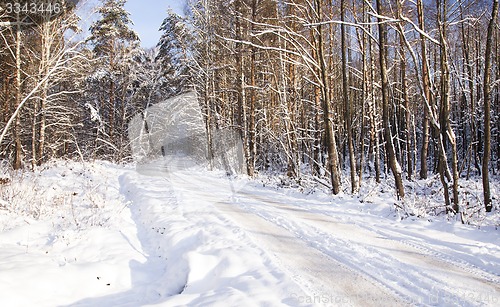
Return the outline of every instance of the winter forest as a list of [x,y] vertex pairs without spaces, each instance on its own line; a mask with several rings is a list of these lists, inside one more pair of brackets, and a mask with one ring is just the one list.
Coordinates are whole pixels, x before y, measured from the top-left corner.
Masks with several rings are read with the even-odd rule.
[[[500,33],[498,19],[498,1],[467,0],[455,1],[355,0],[321,1],[238,0],[230,1],[211,0],[187,1],[184,17],[169,11],[159,29],[163,33],[155,49],[143,50],[122,0],[104,0],[97,10],[98,16],[83,39],[78,34],[82,31],[74,1],[61,1],[58,12],[7,11],[2,0],[0,58],[0,108],[0,157],[14,169],[33,169],[54,158],[93,159],[126,162],[131,159],[126,127],[131,118],[149,106],[183,92],[196,92],[206,125],[209,155],[215,154],[212,138],[214,131],[230,127],[237,130],[242,137],[247,173],[250,177],[258,173],[284,174],[299,183],[304,176],[312,177],[336,194],[342,191],[355,194],[367,179],[390,182],[401,203],[411,192],[407,182],[435,177],[441,184],[443,212],[467,214],[481,210],[492,211],[499,201],[491,197],[490,182],[498,177],[500,170],[500,93],[498,87],[500,60]],[[481,178],[483,190],[479,198],[468,202],[461,190],[470,178]]]
[[[500,306],[500,37],[499,0],[184,0],[182,13],[166,8],[176,2],[128,0],[0,0],[0,306],[488,306]],[[156,47],[144,48],[145,35],[133,23],[149,4],[164,8],[154,28]]]

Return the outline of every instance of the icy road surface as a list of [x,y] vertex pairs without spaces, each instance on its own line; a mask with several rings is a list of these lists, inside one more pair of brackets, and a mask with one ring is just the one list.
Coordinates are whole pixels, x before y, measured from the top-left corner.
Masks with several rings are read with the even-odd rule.
[[[223,172],[209,172],[181,158],[168,158],[161,161],[132,168],[97,162],[85,165],[71,162],[60,163],[26,180],[25,195],[34,201],[24,208],[19,202],[17,211],[38,212],[38,219],[15,215],[6,209],[16,202],[0,205],[0,306],[500,306],[500,253],[498,229],[479,229],[454,222],[397,219],[391,207],[391,193],[374,193],[362,203],[349,195],[332,197],[318,192],[308,195],[289,189],[277,189],[246,179],[228,179]],[[35,183],[37,188],[29,192]]]

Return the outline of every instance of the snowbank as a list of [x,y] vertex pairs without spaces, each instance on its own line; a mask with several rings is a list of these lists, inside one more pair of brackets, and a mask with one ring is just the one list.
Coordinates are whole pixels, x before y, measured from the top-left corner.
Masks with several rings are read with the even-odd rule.
[[140,251],[140,244],[137,238],[135,224],[128,209],[128,204],[120,193],[117,177],[124,172],[126,168],[102,162],[84,164],[58,160],[33,173],[28,172],[14,175],[11,183],[0,187],[0,194],[6,205],[0,208],[0,273],[0,306],[58,306],[70,304],[81,298],[94,297],[125,291],[133,285],[130,273],[130,262],[135,261],[142,262],[146,258]]

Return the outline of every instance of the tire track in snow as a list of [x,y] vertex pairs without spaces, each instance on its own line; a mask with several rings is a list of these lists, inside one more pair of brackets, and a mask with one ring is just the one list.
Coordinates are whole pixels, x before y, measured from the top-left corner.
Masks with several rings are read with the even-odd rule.
[[[451,255],[441,254],[406,244],[399,239],[402,235],[391,236],[381,233],[377,233],[376,229],[367,229],[355,223],[338,221],[335,216],[287,204],[286,199],[296,202],[303,201],[288,196],[284,199],[277,200],[266,196],[251,194],[244,190],[234,191],[232,196],[237,202],[229,202],[214,198],[216,205],[255,238],[257,245],[264,245],[276,254],[274,259],[313,295],[325,293],[333,293],[339,297],[349,297],[349,292],[353,285],[345,280],[363,281],[363,287],[374,287],[377,294],[382,292],[400,305],[405,302],[417,305],[478,306],[490,305],[495,306],[499,286],[495,279],[487,278],[479,272],[470,272],[463,267],[454,265]],[[178,175],[180,180],[193,186],[215,188],[206,179],[188,174]],[[317,259],[311,261],[316,273],[311,275],[312,269],[299,258],[283,259],[294,253]],[[348,303],[358,305],[367,305],[366,301],[360,302],[361,293],[355,291]],[[333,264],[341,271],[322,274],[322,270]],[[340,279],[344,284],[331,285],[331,280],[334,275],[346,277]],[[491,293],[493,301],[483,301],[482,293]],[[383,296],[371,300],[379,303]],[[283,244],[277,238],[284,240],[288,244]],[[328,265],[317,266],[322,262]],[[206,198],[213,197],[207,193]],[[266,228],[270,233],[265,234]],[[357,233],[357,237],[350,236]]]
[[364,274],[351,270],[348,266],[320,250],[310,245],[305,241],[281,226],[260,216],[237,207],[232,203],[220,202],[215,205],[225,214],[254,238],[257,245],[272,253],[272,258],[300,285],[311,295],[303,301],[311,300],[328,305],[359,306],[405,306],[405,300],[382,284],[375,282]]
[[[148,259],[156,259],[160,256],[163,264],[153,268],[164,271],[162,278],[157,280],[151,280],[151,288],[156,295],[156,299],[169,306],[177,306],[236,305],[232,301],[244,305],[274,306],[285,305],[299,306],[298,296],[304,296],[304,291],[274,264],[265,251],[252,241],[250,237],[216,208],[214,200],[222,199],[229,194],[213,189],[207,190],[193,184],[189,174],[182,178],[182,183],[176,174],[183,171],[169,172],[168,168],[152,164],[143,166],[138,171],[139,175],[130,174],[122,180],[124,192],[128,194],[135,205],[134,211],[143,249],[149,254]],[[176,284],[175,291],[164,291],[172,283]],[[288,296],[292,292],[297,296]],[[157,303],[153,299],[148,303]],[[129,185],[132,191],[128,193]]]
[[[428,244],[411,240],[411,237],[403,234],[386,229],[382,230],[360,224],[359,226],[371,231],[387,237],[417,250],[421,253],[432,257],[458,268],[462,269],[462,270],[494,284],[500,285],[500,276],[492,272],[483,269],[473,264],[462,259],[452,257],[432,247]],[[398,239],[397,235],[406,237],[406,239]]]
[[[322,250],[310,244],[307,238],[299,237],[292,231],[275,222],[262,217],[239,206],[228,198],[221,198],[209,193],[213,187],[207,190],[207,185],[212,184],[201,178],[177,172],[174,176],[177,181],[197,187],[197,195],[205,200],[210,199],[218,209],[236,224],[243,228],[254,241],[256,245],[267,251],[277,264],[311,296],[303,297],[304,302],[312,301],[316,303],[328,305],[359,306],[403,306],[408,305],[406,298],[363,272],[350,268],[344,261],[340,261]],[[241,196],[237,192],[236,197]],[[204,188],[207,192],[203,193]]]
[[[295,238],[301,240],[310,247],[315,249],[327,256],[344,265],[347,269],[360,275],[365,279],[376,285],[382,289],[403,301],[410,303],[413,306],[423,305],[424,301],[421,297],[429,297],[429,293],[421,293],[416,299],[410,295],[418,290],[415,286],[407,291],[401,291],[401,286],[397,287],[390,284],[391,280],[396,285],[403,283],[411,287],[413,278],[407,278],[407,274],[400,274],[404,272],[394,271],[391,265],[398,261],[390,255],[381,253],[374,249],[351,241],[332,237],[331,233],[323,232],[318,228],[306,223],[294,221],[288,217],[285,218],[274,213],[270,214],[266,214],[259,212],[254,212],[254,214],[294,234]],[[375,263],[369,259],[383,259],[383,261],[379,261]],[[420,275],[419,279],[425,278],[428,280],[427,276]],[[432,285],[437,285],[437,281],[432,281]]]
[[[295,231],[297,237],[305,241],[313,242],[314,247],[348,265],[355,270],[360,271],[374,279],[379,283],[401,295],[413,303],[421,302],[428,304],[433,302],[459,306],[469,305],[474,306],[486,304],[482,300],[486,297],[480,294],[493,293],[491,299],[487,304],[498,302],[494,295],[500,291],[498,279],[493,275],[480,269],[472,269],[465,264],[457,265],[444,254],[432,251],[416,244],[409,244],[385,235],[372,229],[362,229],[357,225],[351,225],[333,220],[331,216],[319,215],[300,208],[293,208],[288,205],[266,197],[240,192],[239,195],[267,206],[267,208],[260,206],[257,211],[249,206],[244,208],[290,231]],[[352,251],[356,251],[359,257],[369,254],[377,254],[372,259],[383,259],[386,261],[378,261],[377,266],[370,268],[363,268],[363,263],[354,261],[356,255]],[[474,285],[476,289],[484,289],[474,295],[473,291],[463,287],[460,291],[449,285],[458,284],[457,278]],[[369,240],[364,239],[359,243],[353,241],[347,233],[364,233],[374,244],[371,248]],[[388,275],[396,279],[398,284],[390,286],[386,279]],[[342,239],[338,238],[338,228],[347,228]],[[370,270],[384,268],[383,275],[377,276]],[[406,291],[399,283],[407,281],[408,287],[415,286]],[[388,249],[384,241],[393,246],[391,251],[384,252],[380,249]],[[400,270],[394,270],[394,262],[399,264]],[[317,243],[314,238],[329,238]],[[344,257],[338,255],[338,249],[343,250]],[[412,285],[416,280],[420,286]],[[333,248],[329,250],[324,247],[330,246]],[[385,236],[381,238],[373,234]],[[444,276],[440,276],[436,272],[440,272]],[[269,211],[269,206],[275,210]],[[446,277],[451,274],[454,278]],[[414,272],[407,270],[414,268]],[[414,278],[405,278],[409,275]],[[414,265],[416,261],[420,266]],[[422,286],[430,290],[424,290]],[[415,296],[413,292],[420,294]]]

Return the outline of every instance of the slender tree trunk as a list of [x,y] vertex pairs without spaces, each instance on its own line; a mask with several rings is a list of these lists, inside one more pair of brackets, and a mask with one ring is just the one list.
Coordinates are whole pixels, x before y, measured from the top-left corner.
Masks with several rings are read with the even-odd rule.
[[[400,41],[400,50],[401,72],[401,82],[402,86],[401,90],[404,109],[404,126],[405,132],[404,136],[406,140],[405,145],[408,179],[411,180],[413,176],[413,163],[412,146],[411,121],[412,114],[411,114],[409,98],[408,91],[408,82],[406,72],[407,67],[406,52],[405,44],[404,29],[401,23],[398,23],[398,29]],[[397,10],[398,18],[399,20],[401,18],[402,12],[401,2],[398,0]]]
[[[324,166],[322,153],[323,153],[323,140],[322,127],[325,125],[322,125],[321,120],[322,119],[321,114],[322,107],[321,100],[321,95],[322,93],[320,87],[316,86],[313,86],[313,112],[314,116],[313,149],[313,170],[316,175],[320,176],[322,167]],[[316,38],[312,40],[312,49],[316,51],[318,47]],[[319,63],[318,56],[318,52],[312,52],[312,56],[315,61]],[[315,37],[315,29],[311,29],[310,32],[311,37]],[[319,70],[316,74],[320,75]]]
[[[395,180],[397,194],[399,199],[404,199],[405,195],[404,187],[402,179],[402,172],[400,164],[397,160],[392,135],[390,121],[389,98],[389,86],[387,70],[387,64],[386,60],[387,56],[387,29],[383,19],[379,17],[378,19],[379,39],[379,48],[380,74],[382,82],[382,95],[383,117],[385,144],[387,159]],[[381,0],[376,0],[377,8],[378,15],[382,14],[382,7]]]
[[371,126],[371,142],[373,147],[372,150],[372,154],[374,162],[376,183],[380,183],[381,181],[380,174],[381,176],[380,157],[380,144],[379,121],[379,112],[375,95],[375,75],[376,69],[374,51],[374,45],[371,40],[368,40],[369,46],[370,64],[371,68],[369,72],[370,96],[369,101],[370,105],[369,109]]
[[36,165],[37,165],[37,151],[38,141],[37,143],[38,136],[37,138],[38,132],[38,119],[39,105],[38,101],[35,100],[33,104],[33,109],[32,130],[32,143],[31,147],[32,153],[32,157],[31,164],[32,170],[34,170]]
[[[466,139],[470,138],[469,152],[467,159],[467,178],[469,180],[472,162],[476,165],[475,161],[477,160],[477,144],[476,119],[475,84],[474,80],[475,78],[473,66],[475,64],[471,61],[470,42],[471,38],[469,37],[470,33],[469,26],[467,32],[465,27],[467,23],[462,23],[461,28],[462,45],[464,60],[464,73],[467,72],[468,95],[468,100],[466,93],[464,93],[465,107],[470,106],[470,113],[469,117],[470,127],[470,135],[465,135]],[[463,18],[462,5],[460,7],[462,20]]]
[[321,117],[320,111],[321,109],[321,93],[319,87],[314,87],[314,128],[313,159],[314,170],[316,175],[321,175],[321,169],[323,162],[322,155],[321,157],[322,152],[322,148]]
[[[425,98],[429,104],[431,101],[431,86],[429,76],[429,67],[428,65],[426,39],[423,33],[425,30],[424,17],[424,13],[423,0],[417,0],[417,11],[419,24],[419,28],[422,30],[422,34],[420,34],[420,41],[422,57],[422,67],[423,89]],[[420,179],[427,179],[428,169],[427,160],[429,148],[430,128],[430,116],[428,108],[424,104],[423,130],[422,137],[422,145],[420,153]]]
[[11,105],[11,101],[9,101],[11,87],[10,85],[11,79],[10,75],[7,75],[3,81],[4,93],[5,101],[3,107],[2,118],[2,122],[7,122],[9,118],[11,112],[10,109]]
[[211,100],[209,96],[210,90],[210,81],[207,77],[209,70],[209,66],[207,61],[207,65],[205,67],[205,74],[203,82],[204,87],[203,90],[203,94],[204,104],[206,112],[206,116],[205,120],[207,137],[207,154],[211,169],[214,167],[214,159],[215,157],[214,152],[214,148],[213,137],[214,129],[212,123],[212,111]]
[[[483,152],[484,144],[483,129],[481,129],[481,124],[480,120],[477,115],[477,102],[481,101],[484,93],[484,89],[480,82],[476,82],[476,89],[472,107],[473,111],[472,112],[474,116],[476,134],[475,138],[476,142],[475,148],[476,152],[474,159],[474,164],[476,168],[482,175],[482,171],[480,153]],[[475,74],[477,80],[482,74],[481,68],[483,67],[483,63],[481,61],[483,58],[483,54],[481,54],[482,47],[482,43],[481,39],[474,39],[475,44],[475,48],[473,49],[475,53],[473,58],[476,60],[474,60]],[[480,27],[474,27],[474,37],[477,38],[481,37],[482,35]]]
[[113,145],[114,143],[114,135],[115,107],[115,85],[114,80],[111,80],[109,86],[109,104],[108,108],[109,114],[108,112],[109,130],[109,135],[110,141]]
[[[49,85],[47,79],[41,87],[40,102],[40,115],[38,148],[36,164],[40,166],[43,161],[44,153],[45,149],[46,129],[46,124],[47,118],[46,113]],[[51,31],[51,25],[50,21],[46,20],[41,27],[42,27],[42,42],[41,46],[42,50],[42,58],[41,68],[42,76],[48,74],[49,63],[50,59],[51,49],[51,38],[50,36],[54,34]]]
[[[358,38],[360,42],[360,46],[362,59],[362,77],[361,84],[362,92],[361,96],[363,108],[367,107],[369,111],[370,107],[368,88],[368,71],[367,60],[368,62],[367,53],[368,53],[367,46],[367,36],[366,31],[368,30],[366,26],[362,26],[365,28],[358,32]],[[365,141],[366,135],[368,128],[366,127],[367,121],[370,122],[368,114],[362,114],[362,120],[360,142],[360,160],[359,165],[358,184],[361,188],[362,183],[365,160]],[[363,23],[367,21],[366,7],[366,3],[364,1],[362,5],[362,9]]]
[[[249,157],[250,161],[248,163],[249,167],[248,172],[249,176],[254,176],[255,170],[255,165],[257,152],[256,135],[256,121],[255,117],[256,107],[256,64],[256,51],[255,47],[251,47],[250,70],[250,86],[249,113],[248,127],[249,151]],[[257,18],[257,0],[252,0],[252,22],[251,27],[252,33],[254,30],[254,25]]]
[[[21,24],[20,26],[21,20],[18,12],[16,16],[16,47],[15,51],[16,73],[16,82],[15,103],[14,110],[21,104],[22,97],[21,66]],[[22,155],[21,130],[20,114],[18,114],[14,122],[13,129],[13,133],[15,148],[13,166],[15,170],[22,168]]]
[[349,95],[349,82],[348,77],[349,73],[348,69],[346,28],[345,21],[345,13],[346,7],[345,0],[341,0],[341,46],[342,68],[342,87],[344,110],[344,114],[346,123],[348,147],[349,151],[350,167],[351,191],[354,195],[358,188],[356,178],[356,161],[354,151],[353,137],[352,130],[352,117],[351,115],[352,107]]
[[[449,140],[452,150],[452,176],[451,180],[453,181],[453,205],[452,209],[456,212],[459,212],[458,180],[458,160],[455,134],[451,126],[450,119],[450,75],[448,59],[448,44],[446,38],[447,23],[446,19],[447,11],[447,1],[445,0],[442,2],[437,2],[440,44],[440,57],[441,79],[441,96],[440,119],[441,136],[443,144],[441,146],[443,151],[445,151],[445,141]],[[440,167],[442,172],[448,170],[445,153],[442,153],[440,161]]]
[[237,91],[238,109],[237,119],[243,141],[243,149],[246,162],[246,166],[247,174],[251,176],[253,175],[253,170],[251,163],[248,133],[247,112],[245,70],[245,62],[243,46],[241,42],[243,39],[243,29],[242,20],[244,20],[241,15],[242,13],[242,4],[241,0],[237,0],[235,3],[235,10],[237,14],[235,27],[236,31],[236,38],[238,42],[236,44],[236,49],[237,81],[236,87]]
[[[405,146],[408,177],[409,180],[412,180],[413,176],[413,166],[412,143],[412,136],[411,132],[412,128],[411,124],[412,122],[412,116],[408,92],[408,82],[406,74],[406,58],[402,59],[402,64],[401,68],[402,72],[402,95],[405,111],[405,124],[404,128],[405,130],[406,146]],[[404,48],[402,48],[402,52],[404,52]]]
[[39,129],[38,152],[37,156],[38,160],[36,161],[37,165],[41,165],[43,161],[45,148],[46,132],[46,123],[47,119],[46,115],[47,103],[47,94],[48,90],[47,81],[46,81],[42,88],[41,102],[40,107],[40,118]]
[[[112,75],[109,85],[108,110],[109,132],[109,140],[111,144],[115,144],[114,140],[115,112],[115,82]],[[109,53],[110,61],[110,70],[113,74],[115,71],[115,43],[113,38],[110,43],[110,55]]]
[[491,64],[493,36],[494,26],[495,28],[498,12],[499,0],[493,0],[492,15],[488,27],[485,55],[485,64],[483,88],[484,102],[484,121],[485,126],[484,149],[482,169],[483,194],[486,212],[491,212],[493,208],[489,182],[489,164],[491,156],[491,96],[490,98],[491,90]]
[[[341,181],[339,171],[339,161],[333,120],[331,117],[331,102],[328,69],[326,64],[325,57],[323,34],[323,27],[321,24],[317,26],[318,38],[318,46],[317,50],[321,76],[320,77],[321,81],[322,103],[325,129],[326,143],[328,154],[328,166],[330,173],[332,185],[332,192],[336,195],[340,193],[341,187]],[[322,0],[315,0],[316,8],[316,13],[319,20],[322,18]]]

